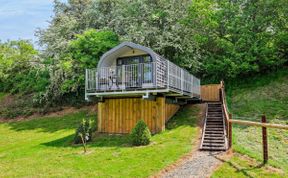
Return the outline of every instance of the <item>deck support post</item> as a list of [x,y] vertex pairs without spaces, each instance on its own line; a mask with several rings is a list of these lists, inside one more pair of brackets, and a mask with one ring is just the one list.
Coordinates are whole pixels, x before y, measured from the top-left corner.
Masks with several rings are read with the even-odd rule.
[[102,126],[103,116],[103,112],[105,105],[105,103],[103,102],[98,102],[97,107],[98,105],[97,111],[98,115],[97,120],[97,125],[98,123],[97,127],[98,127],[97,131],[99,132],[103,132],[104,130],[104,128]]
[[[229,149],[232,148],[232,122],[228,122],[228,138],[229,142],[228,145]],[[229,120],[232,120],[232,114],[229,114]]]
[[164,131],[165,129],[165,97],[157,97],[156,101],[157,103],[157,116],[158,114],[157,121],[157,131],[160,132]]
[[[267,134],[267,129],[266,127],[262,127],[262,135],[263,151],[263,162],[265,165],[268,161],[268,149]],[[266,123],[266,117],[264,114],[262,117],[262,123]]]

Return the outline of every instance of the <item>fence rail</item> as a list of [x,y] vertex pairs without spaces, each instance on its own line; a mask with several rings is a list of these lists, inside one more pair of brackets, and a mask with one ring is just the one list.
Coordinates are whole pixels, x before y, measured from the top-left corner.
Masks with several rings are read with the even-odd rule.
[[226,99],[224,83],[222,80],[220,84],[221,85],[220,90],[220,94],[221,100],[223,107],[224,114],[226,126],[226,130],[228,133],[228,139],[229,145],[228,143],[229,148],[232,148],[232,124],[237,124],[241,125],[250,126],[262,127],[262,136],[263,156],[263,162],[264,164],[268,162],[268,151],[267,132],[267,128],[285,129],[288,130],[288,125],[276,124],[266,123],[266,117],[264,114],[261,118],[261,122],[246,121],[242,120],[238,120],[232,119],[232,115],[228,110]]
[[255,122],[249,121],[239,120],[231,119],[230,118],[229,123],[240,124],[238,125],[254,126],[260,127],[273,128],[284,129],[288,130],[288,125],[278,124],[265,123],[259,122]]

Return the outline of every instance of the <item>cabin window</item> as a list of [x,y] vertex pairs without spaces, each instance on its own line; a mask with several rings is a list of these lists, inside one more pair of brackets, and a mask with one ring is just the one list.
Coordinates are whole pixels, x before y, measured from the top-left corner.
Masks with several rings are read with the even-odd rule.
[[121,75],[122,77],[122,67],[119,66],[125,65],[125,73],[127,82],[129,81],[128,85],[139,87],[146,83],[153,83],[153,68],[152,57],[149,55],[144,55],[140,56],[136,56],[122,57],[117,59],[117,64],[119,71],[117,72],[119,80]]

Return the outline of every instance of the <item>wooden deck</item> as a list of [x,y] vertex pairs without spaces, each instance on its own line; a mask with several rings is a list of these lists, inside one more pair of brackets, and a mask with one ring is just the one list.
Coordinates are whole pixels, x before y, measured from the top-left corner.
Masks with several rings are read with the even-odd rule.
[[103,97],[109,95],[109,96],[130,95],[142,95],[146,93],[164,93],[169,94],[173,93],[179,96],[185,96],[188,98],[200,98],[200,80],[191,74],[187,71],[183,69],[171,62],[165,59],[158,59],[157,62],[151,63],[142,63],[130,65],[115,66],[105,67],[94,69],[86,69],[85,80],[85,98],[88,100],[90,96]]

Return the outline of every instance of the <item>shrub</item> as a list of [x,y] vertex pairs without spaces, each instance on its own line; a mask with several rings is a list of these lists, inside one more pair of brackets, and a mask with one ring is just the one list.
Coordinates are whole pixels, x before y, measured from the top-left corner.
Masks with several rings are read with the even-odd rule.
[[93,126],[93,122],[94,121],[90,120],[83,119],[81,123],[77,129],[76,130],[74,139],[74,143],[76,144],[83,143],[82,140],[81,136],[83,136],[85,143],[91,141],[92,139]]
[[139,120],[136,125],[133,129],[131,133],[132,144],[137,146],[142,145],[148,145],[150,143],[151,135],[150,131],[146,124],[143,120]]

